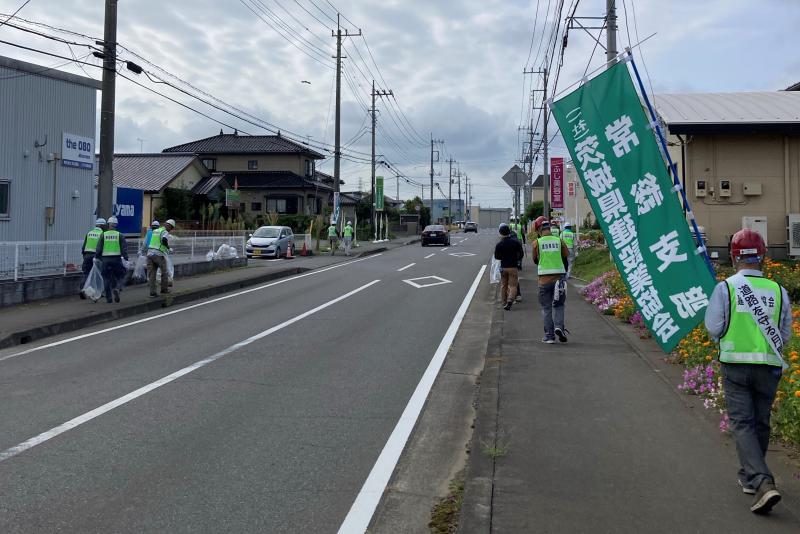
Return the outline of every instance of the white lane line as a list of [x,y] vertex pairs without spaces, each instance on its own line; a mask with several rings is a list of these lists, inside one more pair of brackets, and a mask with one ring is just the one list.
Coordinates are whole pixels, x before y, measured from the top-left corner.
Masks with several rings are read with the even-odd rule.
[[127,323],[76,336],[62,340],[1,357],[0,362],[16,357],[94,336],[143,323],[211,304],[221,301],[289,282],[306,277],[311,276],[337,268],[349,265],[383,255],[379,253],[367,257],[348,262],[346,262],[273,282],[263,285],[220,297],[153,316],[137,320]]
[[215,361],[237,350],[274,333],[356,294],[378,283],[381,280],[375,280],[356,289],[305,312],[295,317],[228,347],[206,358],[101,406],[25,441],[0,453],[0,462],[4,461],[98,417],[110,411]]
[[424,259],[428,259],[436,255],[434,254],[436,253],[432,253],[424,257]]
[[418,384],[398,422],[342,524],[338,530],[339,534],[365,533],[408,439],[423,408],[431,388],[440,370],[451,345],[476,291],[487,266],[483,265],[479,271],[462,303],[437,349],[429,365]]
[[443,252],[448,250],[448,247],[445,247],[441,249],[442,251]]
[[397,269],[397,272],[401,272],[415,265],[416,265],[416,263],[412,263],[410,264],[405,266],[399,269]]

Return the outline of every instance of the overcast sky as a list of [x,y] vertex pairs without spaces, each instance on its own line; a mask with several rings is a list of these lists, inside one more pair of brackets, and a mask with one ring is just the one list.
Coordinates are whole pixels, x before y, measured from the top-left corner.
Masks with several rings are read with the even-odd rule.
[[[474,203],[497,207],[511,206],[511,190],[499,179],[520,155],[518,126],[528,121],[526,112],[531,80],[524,81],[523,67],[540,68],[544,55],[540,40],[548,41],[558,0],[380,0],[120,0],[118,42],[180,78],[251,115],[318,142],[334,143],[333,104],[335,38],[330,37],[336,6],[347,19],[342,25],[352,32],[362,30],[367,40],[357,37],[345,39],[345,78],[342,83],[342,142],[347,142],[365,130],[370,94],[369,79],[377,75],[379,89],[392,89],[410,127],[385,98],[379,101],[378,150],[408,176],[428,183],[430,136],[446,141],[435,169],[442,187],[447,193],[448,156],[459,160],[461,169],[474,183]],[[638,52],[655,92],[707,92],[777,90],[800,80],[800,57],[794,51],[794,35],[800,24],[800,1],[794,0],[624,0],[617,0],[621,47],[656,33]],[[222,126],[119,78],[117,85],[116,152],[157,152],[166,147],[217,134]],[[31,0],[18,16],[96,37],[103,36],[103,0]],[[574,29],[570,34],[558,87],[566,87],[605,60],[600,48],[589,66],[594,40],[584,32]],[[153,85],[145,78],[128,73],[135,79],[244,132],[263,135],[264,130],[209,107],[163,85]],[[69,56],[68,46],[5,27],[0,27],[0,39]],[[341,168],[346,190],[369,185],[369,164],[346,162]],[[0,43],[0,54],[49,66],[64,62]],[[580,0],[576,16],[603,16],[605,0]],[[348,149],[369,154],[370,134],[364,134]],[[99,68],[65,65],[63,69],[100,78]],[[0,0],[0,12],[13,13],[25,0]],[[306,54],[253,13],[246,5],[300,44]],[[402,182],[399,192],[403,198],[420,191]],[[566,155],[559,139],[550,150],[556,155]],[[87,48],[72,46],[78,58],[90,53]],[[387,179],[387,195],[395,195],[394,179]],[[321,169],[332,174],[332,158]],[[574,0],[565,0],[563,19]],[[97,66],[100,61],[90,56],[84,60]]]

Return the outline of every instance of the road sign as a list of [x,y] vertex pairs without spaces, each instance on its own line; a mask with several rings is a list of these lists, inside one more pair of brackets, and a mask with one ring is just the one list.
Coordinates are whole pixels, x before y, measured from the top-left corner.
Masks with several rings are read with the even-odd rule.
[[551,207],[555,209],[564,209],[563,188],[563,177],[564,161],[562,157],[552,157],[550,161],[550,179]]
[[436,276],[427,276],[411,279],[404,280],[402,281],[418,289],[431,287],[445,284],[452,283],[452,281]]
[[375,210],[380,212],[384,211],[384,176],[375,176]]

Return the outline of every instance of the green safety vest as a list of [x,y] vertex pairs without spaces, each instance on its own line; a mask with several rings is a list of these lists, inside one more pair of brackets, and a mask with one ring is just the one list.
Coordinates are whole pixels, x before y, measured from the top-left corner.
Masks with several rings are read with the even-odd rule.
[[84,248],[84,252],[95,253],[100,239],[103,234],[103,229],[96,227],[87,233],[86,239],[86,243]]
[[152,231],[151,239],[148,245],[148,249],[153,249],[158,250],[164,253],[168,252],[168,248],[163,245],[161,241],[162,235],[166,230],[163,228],[157,228]]
[[[781,367],[782,363],[780,358],[775,354],[744,302],[737,306],[735,289],[731,283],[726,281],[730,297],[730,318],[728,328],[720,340],[720,361],[725,363],[764,364]],[[748,280],[759,300],[759,304],[769,307],[773,307],[772,319],[775,325],[779,325],[782,305],[782,292],[779,284],[766,278],[747,276]]]
[[511,224],[511,228],[517,236],[518,239],[521,243],[522,239],[522,225],[517,223],[513,223],[515,224]]
[[560,234],[560,230],[556,227],[551,227],[551,235],[555,237],[558,237]]
[[120,232],[113,230],[108,230],[103,233],[103,246],[102,257],[121,256]]
[[564,241],[568,248],[572,249],[574,245],[574,241],[575,233],[570,230],[564,230],[563,234],[562,232],[562,237]]
[[344,237],[353,237],[354,231],[352,226],[348,225],[344,227],[343,233]]
[[563,263],[561,253],[561,241],[558,237],[552,236],[544,236],[537,239],[539,254],[538,275],[558,274],[562,274],[566,272]]
[[334,237],[338,237],[337,234],[336,226],[335,225],[331,225],[328,229],[328,237],[330,238]]

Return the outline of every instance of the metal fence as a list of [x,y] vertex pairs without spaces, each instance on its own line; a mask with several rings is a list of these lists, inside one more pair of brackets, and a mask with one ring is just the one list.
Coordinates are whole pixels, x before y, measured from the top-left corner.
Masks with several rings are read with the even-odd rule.
[[[50,276],[63,276],[81,270],[83,260],[81,250],[82,240],[68,241],[26,242],[0,242],[0,280],[17,280]],[[235,249],[237,256],[244,257],[246,236],[223,236],[191,237],[171,237],[170,246],[173,250],[172,258],[174,263],[184,263],[206,261],[208,252],[217,253],[221,245],[225,244]],[[135,258],[141,246],[143,239],[126,239],[129,258]]]

